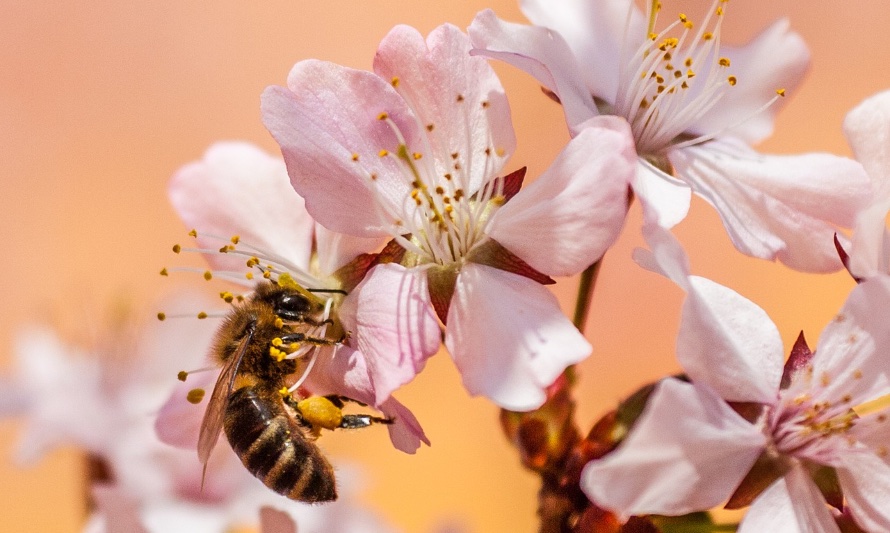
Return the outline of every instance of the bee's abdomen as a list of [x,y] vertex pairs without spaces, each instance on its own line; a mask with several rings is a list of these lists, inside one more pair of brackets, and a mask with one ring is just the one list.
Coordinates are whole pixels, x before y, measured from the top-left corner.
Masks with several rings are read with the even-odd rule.
[[225,414],[224,426],[229,442],[248,470],[271,489],[291,499],[309,502],[331,501],[337,499],[333,469],[315,445],[306,438],[297,424],[285,411],[281,403],[270,402],[259,395],[255,387],[243,387],[233,392],[230,396]]

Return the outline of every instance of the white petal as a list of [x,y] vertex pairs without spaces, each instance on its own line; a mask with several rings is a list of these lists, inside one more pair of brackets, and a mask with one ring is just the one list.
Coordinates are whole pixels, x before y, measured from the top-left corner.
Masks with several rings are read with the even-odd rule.
[[379,249],[383,242],[380,238],[362,238],[331,231],[320,225],[316,225],[316,238],[318,269],[322,277],[329,276],[361,254],[370,253]]
[[473,53],[504,61],[532,75],[545,87],[555,93],[560,99],[570,131],[575,132],[578,125],[590,118],[599,114],[584,78],[584,71],[561,36],[544,28],[505,22],[497,18],[493,11],[488,9],[478,13],[468,30],[472,43],[476,48]]
[[601,459],[590,462],[583,471],[581,485],[586,494],[598,505],[622,515],[655,514],[677,515],[708,509],[724,501],[730,496],[762,451],[766,441],[761,432],[734,411],[711,390],[670,378],[661,382],[653,392],[643,413],[628,436],[616,450]]
[[637,171],[633,185],[633,189],[643,208],[644,218],[647,223],[655,223],[665,228],[672,228],[686,217],[689,209],[692,191],[690,187],[684,184],[669,180],[663,174],[652,169],[647,163],[639,161]]
[[839,454],[839,459],[842,465],[837,468],[838,478],[851,513],[856,522],[867,531],[890,531],[890,465],[876,455],[864,449],[857,448],[845,454]]
[[[197,230],[199,243],[208,248],[215,250],[228,243],[201,236],[206,233],[225,238],[237,235],[250,246],[275,253],[302,268],[307,268],[312,244],[313,222],[306,210],[303,201],[291,187],[284,163],[280,158],[271,156],[249,143],[230,142],[213,144],[201,160],[183,167],[172,178],[168,190],[171,202],[186,225]],[[245,257],[210,254],[207,259],[217,269],[242,271],[246,261]]]
[[652,224],[645,224],[643,228],[643,235],[651,250],[635,249],[633,255],[635,261],[642,267],[650,271],[663,275],[678,285],[685,291],[689,291],[689,284],[690,268],[688,258],[679,241],[667,230],[660,226]]
[[848,394],[856,405],[890,393],[890,330],[887,326],[886,313],[890,306],[890,278],[882,276],[864,282],[854,287],[840,312],[822,331],[813,364],[814,387],[821,388],[820,397],[827,400],[839,400]]
[[842,268],[834,244],[836,226],[850,227],[870,195],[870,183],[862,168],[854,161],[828,154],[816,153],[792,156],[772,156],[758,154],[736,141],[726,139],[672,151],[668,154],[678,176],[688,182],[696,192],[715,207],[737,249],[746,254],[766,259],[778,259],[794,269],[811,272],[826,272]]
[[563,314],[555,297],[543,286],[524,277],[482,265],[470,263],[463,267],[458,277],[447,319],[448,323],[445,342],[462,376],[464,385],[470,393],[484,395],[503,408],[518,411],[527,411],[539,407],[546,399],[545,390],[567,367],[584,359],[591,353],[591,346]]
[[630,0],[561,0],[557,2],[542,0],[523,0],[520,5],[523,12],[533,24],[554,30],[562,36],[582,65],[581,69],[592,94],[614,104],[619,80],[618,74],[621,64],[621,54],[636,50],[646,36],[646,24],[644,14]]
[[636,158],[629,126],[625,121],[616,117],[593,117],[560,154],[547,171],[520,192],[493,215],[487,228],[487,234],[539,271],[552,276],[567,276],[576,274],[600,258],[614,242],[622,228],[627,210],[629,183],[633,178],[636,167]]
[[737,84],[729,88],[718,104],[696,122],[692,129],[701,133],[723,132],[743,139],[749,143],[756,143],[772,133],[774,117],[784,102],[782,97],[766,110],[753,114],[776,96],[776,90],[785,89],[791,96],[802,81],[809,66],[809,52],[801,36],[789,30],[789,21],[781,18],[762,32],[749,43],[741,47],[721,46],[720,55],[729,58],[732,64],[727,73],[736,76]]
[[677,343],[677,355],[679,362],[693,381],[703,381],[715,389],[727,401],[747,401],[771,404],[776,401],[784,358],[782,340],[777,328],[763,309],[734,291],[705,278],[691,275],[689,292],[683,308]]
[[878,198],[886,200],[890,194],[890,91],[884,91],[865,100],[847,114],[844,123],[844,131],[858,161],[862,163],[871,178],[879,188]]
[[738,533],[841,533],[826,505],[825,501],[815,484],[799,465],[795,465],[786,475],[775,482],[756,498],[739,527]]

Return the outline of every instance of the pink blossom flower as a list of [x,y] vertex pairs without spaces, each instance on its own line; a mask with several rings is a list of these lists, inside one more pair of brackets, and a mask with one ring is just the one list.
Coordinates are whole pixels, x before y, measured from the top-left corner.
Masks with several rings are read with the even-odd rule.
[[[890,531],[890,468],[887,444],[888,412],[890,389],[890,333],[884,318],[890,302],[890,279],[881,277],[862,283],[853,290],[843,308],[821,334],[817,352],[797,352],[783,369],[783,348],[777,329],[762,309],[731,290],[706,279],[689,275],[687,261],[676,241],[665,230],[650,230],[648,238],[654,253],[640,256],[642,263],[676,281],[687,293],[677,345],[678,357],[692,384],[669,378],[658,385],[632,432],[614,452],[587,465],[581,486],[595,503],[622,514],[681,514],[710,508],[727,500],[760,456],[776,465],[775,481],[755,498],[739,530],[743,533],[766,531],[798,532],[811,531],[839,532],[833,516],[811,474],[817,466],[834,470],[848,511],[861,528],[871,532]],[[760,414],[751,422],[726,402],[751,402],[763,405]]]
[[886,217],[890,207],[890,91],[884,91],[865,100],[848,114],[844,123],[844,130],[858,161],[862,163],[873,183],[874,193],[870,204],[858,216],[853,236],[849,266],[852,273],[859,278],[868,278],[880,274],[890,274],[890,239],[886,227]]
[[746,255],[778,260],[795,269],[818,272],[835,270],[842,267],[832,244],[837,225],[849,227],[869,192],[868,181],[854,161],[822,153],[788,156],[771,156],[755,153],[749,146],[771,133],[776,98],[797,87],[808,65],[808,51],[798,35],[789,31],[786,19],[776,22],[741,49],[721,45],[721,30],[727,1],[715,0],[701,25],[682,15],[662,30],[655,28],[659,2],[644,2],[649,6],[646,18],[631,0],[567,0],[555,3],[541,0],[521,0],[522,10],[535,27],[500,21],[490,9],[479,13],[469,29],[477,53],[506,61],[531,74],[561,102],[572,135],[593,116],[616,115],[630,122],[640,163],[633,187],[647,218],[669,229],[687,215],[692,190],[716,208],[735,246]]
[[[371,251],[379,241],[339,235],[315,224],[290,184],[283,163],[247,143],[218,143],[209,149],[203,160],[182,167],[172,179],[169,191],[172,204],[186,223],[196,229],[197,240],[216,275],[251,288],[252,270],[245,271],[245,266],[261,267],[273,280],[285,272],[305,288],[331,290],[332,315],[351,334],[345,343],[315,348],[302,386],[314,394],[339,394],[378,408],[396,421],[388,427],[393,444],[401,450],[413,454],[422,442],[429,443],[414,415],[390,394],[412,378],[439,346],[439,327],[432,312],[409,291],[401,289],[388,269],[375,269],[345,296],[341,295],[347,281],[342,269],[363,252]],[[198,427],[193,411],[183,393],[176,391],[159,418],[159,430],[166,443],[195,447]],[[237,246],[226,240],[223,248],[219,250],[219,237],[237,235]],[[375,283],[390,287],[388,291],[366,289]]]
[[433,307],[446,327],[445,342],[471,394],[483,394],[505,409],[532,410],[545,400],[545,388],[568,366],[588,356],[592,348],[563,315],[554,296],[540,284],[550,277],[576,274],[601,257],[617,236],[627,209],[627,187],[634,168],[628,125],[605,116],[591,119],[544,174],[517,194],[523,173],[497,178],[516,145],[504,90],[486,60],[469,56],[469,39],[452,25],[435,28],[426,40],[414,29],[398,25],[384,38],[375,57],[373,74],[315,60],[299,62],[288,76],[288,87],[270,87],[263,95],[263,121],[280,144],[294,188],[306,199],[307,209],[319,223],[333,230],[368,238],[391,239],[405,249],[403,260],[376,267],[365,289],[386,292],[398,289]]

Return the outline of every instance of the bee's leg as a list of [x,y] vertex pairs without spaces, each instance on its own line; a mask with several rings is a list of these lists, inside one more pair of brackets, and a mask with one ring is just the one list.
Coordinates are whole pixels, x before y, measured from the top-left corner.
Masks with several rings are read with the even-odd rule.
[[367,404],[351,398],[341,395],[332,394],[324,396],[326,398],[338,407],[342,409],[347,402],[356,404],[363,407],[367,407]]
[[308,336],[302,333],[291,333],[280,337],[283,344],[296,344],[305,343],[320,346],[329,346],[338,344],[339,341],[330,339]]
[[348,429],[355,429],[367,427],[375,423],[384,424],[392,424],[395,422],[395,418],[380,417],[364,414],[359,414],[355,415],[349,414],[343,416],[339,426],[339,428]]

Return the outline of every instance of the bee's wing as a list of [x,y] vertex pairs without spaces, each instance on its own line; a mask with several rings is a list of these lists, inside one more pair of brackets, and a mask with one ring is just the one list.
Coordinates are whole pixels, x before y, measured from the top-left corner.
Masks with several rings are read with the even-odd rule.
[[214,448],[223,425],[225,412],[229,396],[233,388],[238,369],[249,344],[252,340],[254,327],[249,327],[234,353],[222,369],[214,387],[201,424],[197,450],[200,461],[206,466],[209,456]]

